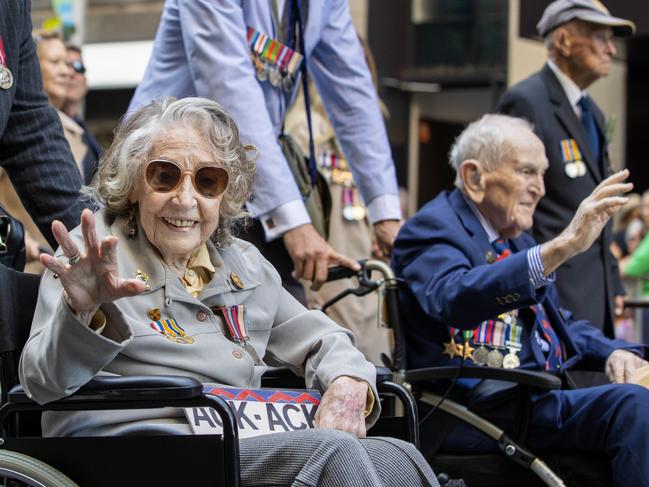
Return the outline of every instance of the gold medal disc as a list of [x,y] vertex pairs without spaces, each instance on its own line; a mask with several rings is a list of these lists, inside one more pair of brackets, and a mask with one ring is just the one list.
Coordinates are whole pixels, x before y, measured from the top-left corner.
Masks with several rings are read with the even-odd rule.
[[575,160],[575,165],[577,168],[577,177],[581,177],[585,175],[587,170],[584,162],[580,160],[576,161]]
[[8,67],[2,65],[0,68],[0,89],[6,90],[10,89],[13,85],[13,76],[11,72]]
[[578,167],[575,162],[569,162],[565,164],[564,170],[567,176],[572,179],[576,178],[578,175],[579,170]]
[[269,70],[268,74],[268,78],[270,82],[274,87],[278,87],[280,86],[282,82],[282,78],[280,74],[278,69],[275,67],[270,67]]
[[283,75],[282,84],[282,88],[285,92],[289,93],[292,92],[294,84],[293,77],[287,73]]
[[366,212],[365,208],[363,206],[359,205],[355,205],[353,206],[354,212],[354,219],[357,221],[363,220],[365,218]]
[[510,351],[503,359],[502,364],[503,368],[510,369],[518,368],[520,365],[520,360],[518,356],[514,353]]
[[488,353],[487,358],[487,365],[490,367],[498,368],[502,366],[503,360],[503,356],[501,352],[497,350],[492,350]]
[[473,360],[475,364],[480,365],[485,365],[487,364],[487,360],[488,354],[489,353],[488,349],[483,346],[478,347],[473,353]]
[[354,221],[356,220],[355,216],[355,211],[354,207],[355,206],[347,205],[343,207],[343,218],[348,221]]

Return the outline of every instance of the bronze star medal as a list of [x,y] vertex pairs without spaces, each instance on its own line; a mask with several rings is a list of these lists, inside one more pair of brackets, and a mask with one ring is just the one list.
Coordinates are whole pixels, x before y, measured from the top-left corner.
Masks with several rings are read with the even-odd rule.
[[451,337],[451,339],[448,343],[444,343],[444,349],[443,354],[448,354],[449,358],[453,358],[458,352],[458,345]]
[[463,357],[465,360],[468,359],[473,359],[473,353],[475,349],[474,348],[470,346],[470,342],[466,341],[463,347]]

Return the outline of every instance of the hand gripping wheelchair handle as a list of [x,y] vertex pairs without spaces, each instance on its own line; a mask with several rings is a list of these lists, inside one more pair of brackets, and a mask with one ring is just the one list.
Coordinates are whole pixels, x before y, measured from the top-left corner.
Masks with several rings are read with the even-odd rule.
[[358,261],[361,266],[361,269],[357,271],[343,266],[339,266],[329,267],[326,282],[331,282],[342,279],[349,278],[362,275],[363,270],[363,266],[366,260],[362,260]]

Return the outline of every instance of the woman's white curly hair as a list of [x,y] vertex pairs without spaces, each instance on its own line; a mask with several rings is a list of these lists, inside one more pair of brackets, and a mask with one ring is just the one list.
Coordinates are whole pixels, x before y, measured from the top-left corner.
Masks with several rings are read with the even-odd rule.
[[91,187],[85,188],[84,192],[105,206],[109,212],[117,216],[126,216],[134,212],[134,205],[128,200],[141,178],[145,163],[150,159],[152,151],[171,131],[188,128],[198,131],[218,161],[229,172],[229,183],[220,205],[218,227],[212,238],[217,246],[224,247],[232,243],[232,228],[236,221],[248,216],[243,206],[250,196],[254,179],[257,152],[254,146],[241,144],[237,125],[220,104],[208,99],[193,97],[178,100],[170,97],[151,103],[124,117],[115,132],[114,141],[100,160],[97,175]]

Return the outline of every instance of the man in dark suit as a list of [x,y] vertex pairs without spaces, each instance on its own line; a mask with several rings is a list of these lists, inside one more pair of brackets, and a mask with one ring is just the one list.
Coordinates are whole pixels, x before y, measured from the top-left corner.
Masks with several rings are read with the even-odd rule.
[[[442,193],[422,208],[400,231],[393,250],[393,266],[398,277],[403,278],[409,288],[402,293],[400,305],[406,320],[409,368],[458,364],[462,356],[466,366],[484,365],[561,372],[585,362],[606,372],[613,384],[574,390],[557,390],[534,395],[527,445],[534,450],[558,448],[599,450],[610,456],[616,485],[649,485],[649,418],[642,412],[649,401],[649,390],[630,382],[636,369],[649,364],[644,359],[645,347],[607,338],[587,321],[576,321],[560,307],[554,284],[554,273],[564,262],[589,248],[614,212],[628,200],[623,196],[633,185],[624,183],[629,173],[625,170],[607,178],[583,201],[569,225],[555,238],[539,246],[525,231],[531,227],[535,208],[545,191],[543,177],[548,165],[543,145],[525,120],[502,115],[488,115],[466,127],[451,150],[451,162],[457,173],[456,190]],[[511,429],[512,411],[501,401],[493,408],[494,400],[508,398],[512,387],[462,378],[456,388],[471,396],[482,415],[505,429]],[[495,450],[495,442],[469,427],[451,433],[443,446],[447,451],[480,452]],[[428,436],[422,435],[425,452]]]
[[68,144],[64,137],[58,115],[48,104],[48,100],[43,92],[39,65],[31,35],[30,2],[21,0],[3,0],[0,10],[0,165],[6,170],[24,205],[47,240],[56,248],[57,244],[50,229],[53,218],[60,220],[69,228],[77,227],[83,206],[79,199],[79,192],[82,182]]
[[[604,115],[587,93],[586,88],[609,72],[616,49],[612,41],[613,35],[629,35],[635,30],[632,22],[611,16],[599,0],[556,0],[547,7],[537,27],[540,35],[544,37],[548,55],[547,64],[537,73],[510,88],[498,103],[496,111],[529,120],[545,146],[549,164],[545,177],[546,196],[540,201],[534,217],[533,235],[537,241],[544,242],[556,237],[572,219],[579,205],[610,172]],[[609,249],[612,239],[612,229],[609,223],[590,249],[567,262],[558,271],[558,289],[562,304],[573,311],[577,318],[585,319],[604,331],[608,336],[613,336],[614,315],[622,313],[624,289],[622,285],[617,264]]]

